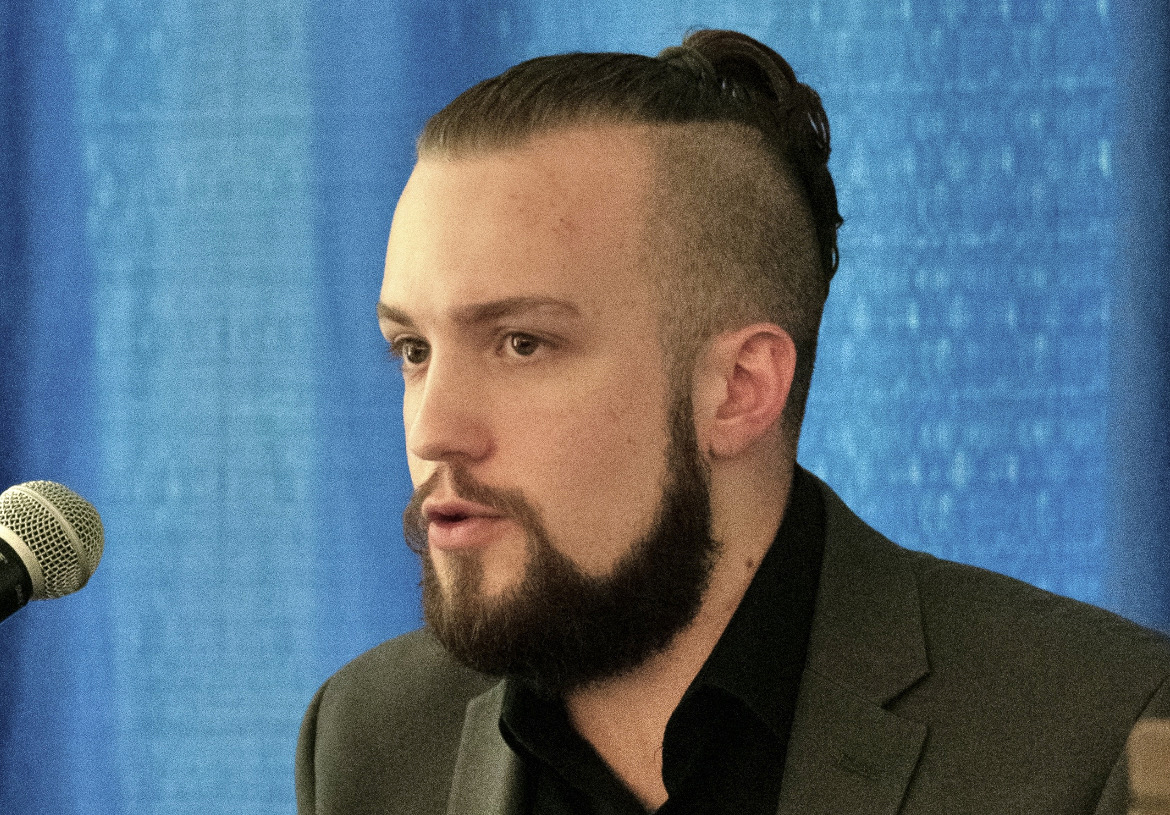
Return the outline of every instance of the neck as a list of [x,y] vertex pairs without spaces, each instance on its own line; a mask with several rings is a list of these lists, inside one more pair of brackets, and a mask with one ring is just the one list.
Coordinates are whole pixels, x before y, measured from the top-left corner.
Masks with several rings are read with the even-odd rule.
[[662,749],[667,722],[725,630],[777,532],[785,510],[792,480],[792,468],[785,468],[782,477],[750,489],[737,479],[717,479],[713,472],[711,489],[713,534],[722,547],[700,610],[689,626],[680,632],[666,649],[631,672],[570,692],[565,698],[566,709],[577,730],[648,809],[657,809],[668,797],[662,781]]

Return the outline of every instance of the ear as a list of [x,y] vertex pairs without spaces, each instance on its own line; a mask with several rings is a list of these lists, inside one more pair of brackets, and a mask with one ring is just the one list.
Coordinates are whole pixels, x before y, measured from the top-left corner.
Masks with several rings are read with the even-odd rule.
[[749,449],[776,425],[785,407],[794,375],[796,360],[795,345],[789,334],[778,326],[770,323],[757,323],[746,327],[716,335],[698,361],[695,372],[693,394],[697,435],[700,448],[715,458],[732,458]]

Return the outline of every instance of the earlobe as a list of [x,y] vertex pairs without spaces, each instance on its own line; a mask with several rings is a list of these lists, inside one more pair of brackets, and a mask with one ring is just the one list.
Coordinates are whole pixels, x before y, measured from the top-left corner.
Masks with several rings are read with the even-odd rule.
[[696,372],[694,397],[697,429],[701,446],[713,458],[733,458],[749,450],[778,424],[785,407],[795,371],[796,353],[794,343],[787,332],[772,323],[760,323],[716,336],[708,347]]

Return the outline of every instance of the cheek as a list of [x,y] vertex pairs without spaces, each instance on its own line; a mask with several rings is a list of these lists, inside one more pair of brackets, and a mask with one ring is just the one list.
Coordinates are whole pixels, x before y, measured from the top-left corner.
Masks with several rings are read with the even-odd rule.
[[607,389],[595,388],[562,402],[521,429],[534,454],[523,466],[528,472],[515,474],[525,482],[523,489],[540,506],[554,543],[590,574],[608,573],[614,564],[651,525],[660,500],[668,441],[666,426],[666,399],[652,377],[644,377],[640,388],[625,383],[640,381],[632,376]]

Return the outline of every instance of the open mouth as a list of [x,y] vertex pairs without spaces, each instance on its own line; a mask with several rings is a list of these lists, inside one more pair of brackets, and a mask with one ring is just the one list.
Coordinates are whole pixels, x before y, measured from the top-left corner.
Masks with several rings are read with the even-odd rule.
[[444,550],[452,550],[477,548],[489,545],[498,538],[501,530],[499,522],[504,521],[504,517],[490,508],[459,499],[435,501],[429,504],[424,503],[423,514],[428,526],[428,543],[433,547]]
[[449,492],[445,495],[431,495],[422,502],[420,513],[426,525],[426,545],[433,551],[466,552],[490,548],[512,532],[508,516],[502,511],[489,505],[461,498]]

